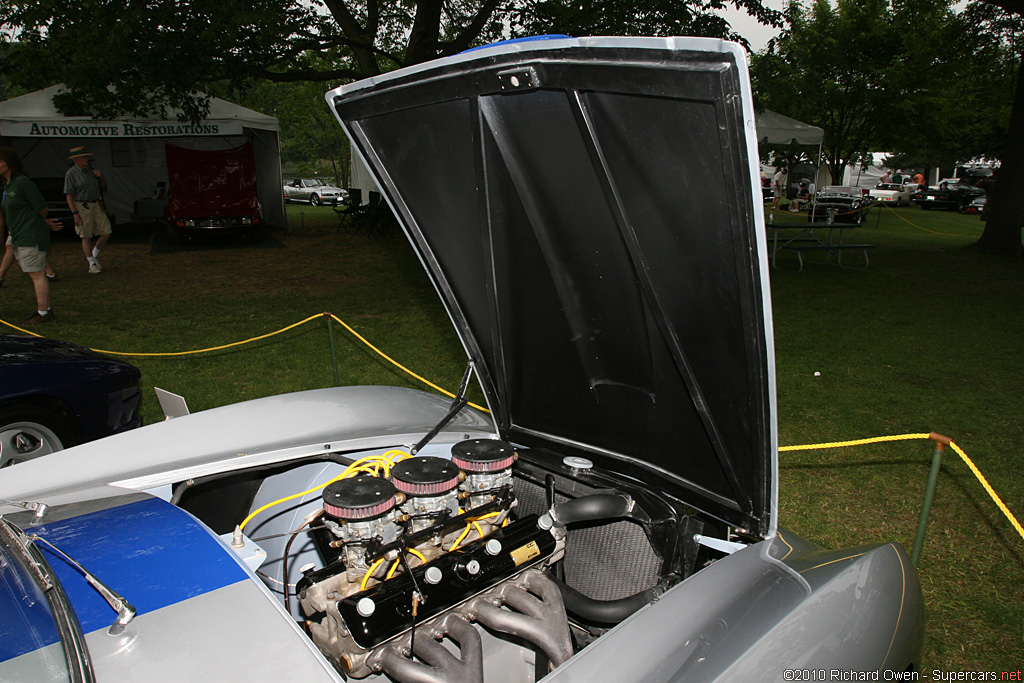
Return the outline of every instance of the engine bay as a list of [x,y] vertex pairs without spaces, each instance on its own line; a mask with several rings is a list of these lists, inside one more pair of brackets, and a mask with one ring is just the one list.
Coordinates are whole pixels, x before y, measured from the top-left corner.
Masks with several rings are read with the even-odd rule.
[[[347,678],[390,681],[537,681],[696,569],[698,561],[711,562],[716,554],[699,543],[706,523],[691,510],[628,477],[603,470],[588,459],[514,447],[498,439],[469,439],[454,443],[433,445],[414,455],[403,449],[324,455],[319,458],[245,476],[181,485],[176,502],[240,547],[250,540],[266,553],[256,573],[334,667]],[[228,532],[228,509],[244,505],[248,515],[233,533]],[[230,501],[214,515],[206,500]]]

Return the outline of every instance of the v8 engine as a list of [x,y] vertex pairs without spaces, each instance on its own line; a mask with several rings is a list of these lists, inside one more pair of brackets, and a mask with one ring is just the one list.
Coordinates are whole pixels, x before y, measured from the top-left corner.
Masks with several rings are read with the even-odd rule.
[[474,623],[531,643],[555,667],[573,653],[567,617],[558,587],[542,570],[563,556],[565,530],[548,515],[529,514],[513,520],[511,513],[517,504],[512,488],[513,447],[498,440],[470,440],[453,446],[451,460],[437,457],[410,457],[396,462],[354,463],[343,477],[323,489],[323,509],[313,534],[326,566],[305,571],[296,588],[312,640],[346,674],[356,679],[383,672],[394,680],[483,681],[483,644]]

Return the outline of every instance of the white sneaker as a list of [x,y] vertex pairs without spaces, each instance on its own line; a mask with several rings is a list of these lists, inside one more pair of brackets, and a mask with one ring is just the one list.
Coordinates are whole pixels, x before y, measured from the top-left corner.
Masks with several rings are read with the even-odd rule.
[[98,262],[89,265],[89,274],[95,274],[103,272],[102,268]]

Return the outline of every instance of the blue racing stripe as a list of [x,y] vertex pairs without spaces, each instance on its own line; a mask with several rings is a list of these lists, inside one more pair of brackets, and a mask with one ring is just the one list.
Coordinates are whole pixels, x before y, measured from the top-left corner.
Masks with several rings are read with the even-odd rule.
[[8,551],[7,546],[0,546],[0,663],[59,641],[59,632],[45,594],[36,584],[31,575],[21,564],[20,555]]
[[[139,616],[243,580],[248,576],[224,546],[187,513],[161,499],[151,498],[31,528],[29,532],[43,537],[74,559],[136,607]],[[40,543],[40,547],[64,588],[85,633],[110,626],[117,614],[75,568]]]

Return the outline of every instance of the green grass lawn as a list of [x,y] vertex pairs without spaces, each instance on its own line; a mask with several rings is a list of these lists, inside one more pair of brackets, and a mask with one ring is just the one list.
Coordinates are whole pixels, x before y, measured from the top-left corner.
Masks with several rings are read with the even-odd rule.
[[[867,271],[811,262],[799,273],[795,254],[782,252],[771,274],[777,372],[780,445],[790,445],[934,431],[951,436],[973,459],[1014,512],[1024,516],[1024,481],[1019,474],[1024,433],[1020,404],[1024,383],[1020,367],[1024,345],[1024,262],[978,254],[967,248],[982,232],[979,218],[913,208],[877,209],[848,239],[875,244]],[[443,387],[457,387],[466,358],[436,295],[404,239],[371,239],[338,232],[330,208],[289,206],[293,231],[274,231],[262,246],[215,242],[180,251],[161,249],[163,235],[132,227],[119,230],[101,257],[107,272],[89,276],[75,241],[56,241],[51,259],[61,278],[51,292],[58,321],[44,330],[47,335],[103,349],[136,352],[180,351],[216,346],[263,334],[326,310],[338,315],[386,353]],[[929,612],[924,669],[1017,671],[1024,657],[1024,543],[952,450],[945,456],[920,570]],[[812,541],[833,548],[896,540],[911,548],[933,451],[929,441],[909,441],[830,450],[785,452],[781,456],[780,523]],[[193,411],[266,395],[332,385],[333,377],[326,326],[319,320],[259,343],[199,356],[130,359],[144,372],[146,422],[162,418],[151,388],[157,386],[185,395]],[[393,384],[422,388],[337,327],[335,335],[341,384]],[[17,323],[35,307],[28,279],[13,271],[0,292],[0,319]],[[774,223],[799,222],[798,216],[775,210]]]

